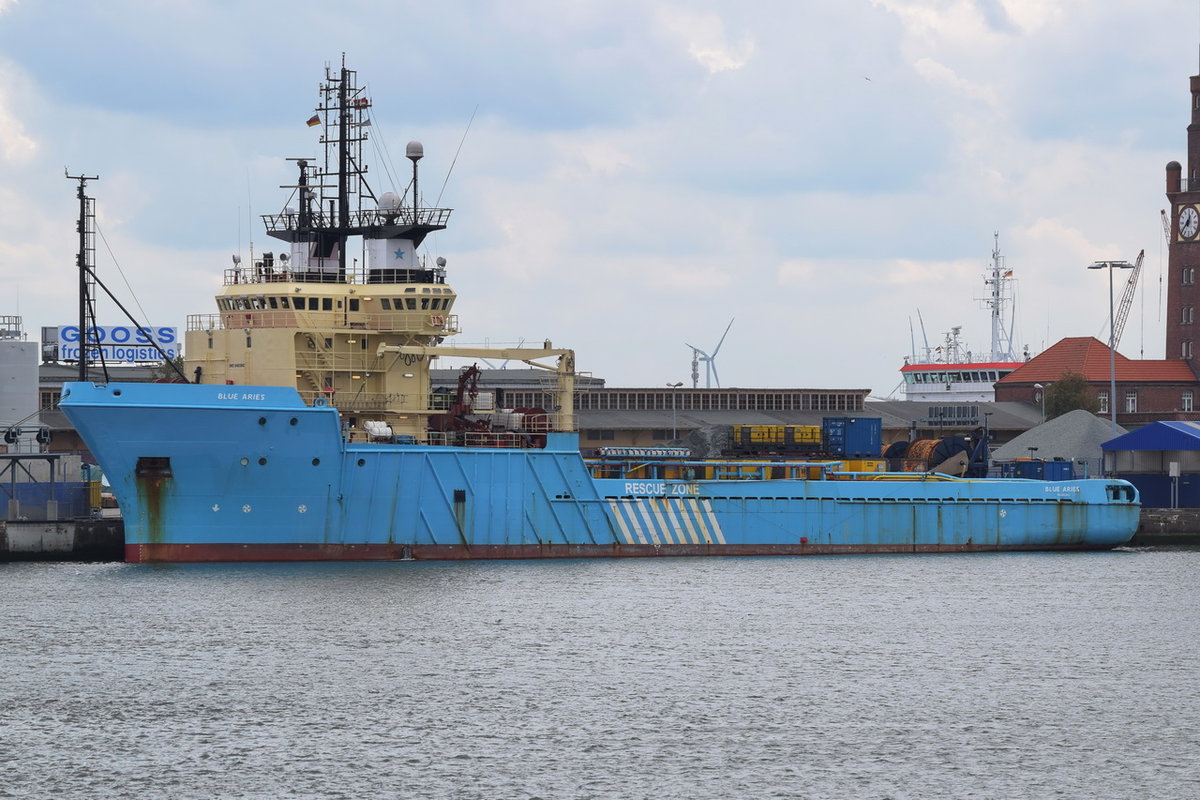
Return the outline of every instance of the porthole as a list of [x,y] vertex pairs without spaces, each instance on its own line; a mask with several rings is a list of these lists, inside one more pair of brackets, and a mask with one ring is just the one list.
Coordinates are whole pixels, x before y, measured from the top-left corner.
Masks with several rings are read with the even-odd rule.
[[357,461],[357,465],[360,467],[365,466],[365,459],[361,458],[360,457]]
[[243,466],[247,466],[249,463],[249,459],[245,457],[244,457],[240,459],[240,464]]
[[267,463],[267,459],[264,457],[260,457],[258,460],[258,464],[264,467]]
[[267,421],[266,417],[260,417],[257,423],[261,426],[265,426],[265,425]]
[[318,466],[320,462],[320,458],[313,458],[312,461],[312,465],[314,466]]
[[294,417],[292,417],[289,422],[290,425],[293,426],[297,425],[298,420]]

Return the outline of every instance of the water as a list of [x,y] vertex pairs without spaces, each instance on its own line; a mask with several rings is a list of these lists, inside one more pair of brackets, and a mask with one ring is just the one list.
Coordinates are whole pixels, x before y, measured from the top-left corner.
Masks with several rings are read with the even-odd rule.
[[0,564],[0,797],[69,798],[1051,798],[1187,798],[1200,796],[1200,602],[1196,588],[1200,551],[1128,551],[1116,553],[641,560],[440,564],[436,563],[184,566]]

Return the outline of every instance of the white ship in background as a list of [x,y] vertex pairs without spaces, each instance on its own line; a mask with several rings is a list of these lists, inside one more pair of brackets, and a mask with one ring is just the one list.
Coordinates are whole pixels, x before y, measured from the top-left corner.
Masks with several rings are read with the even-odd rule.
[[994,384],[1030,358],[1027,348],[1019,358],[1014,351],[1011,316],[1006,320],[1006,311],[1014,308],[1013,271],[1006,268],[999,250],[997,232],[990,273],[984,280],[989,293],[982,299],[991,312],[991,347],[988,353],[971,352],[960,339],[961,326],[954,326],[940,345],[931,346],[927,341],[919,352],[907,356],[901,371],[904,400],[943,403],[982,402],[995,401]]

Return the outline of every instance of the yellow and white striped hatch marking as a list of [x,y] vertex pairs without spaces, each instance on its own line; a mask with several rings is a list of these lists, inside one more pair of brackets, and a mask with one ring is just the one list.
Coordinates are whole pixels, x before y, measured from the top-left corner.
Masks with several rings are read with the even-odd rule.
[[708,499],[692,497],[628,497],[608,499],[609,504],[625,544],[726,544],[726,540]]

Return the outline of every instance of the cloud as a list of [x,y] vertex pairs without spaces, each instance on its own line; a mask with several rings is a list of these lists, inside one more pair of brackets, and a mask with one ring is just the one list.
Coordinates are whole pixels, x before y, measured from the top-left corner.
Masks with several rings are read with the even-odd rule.
[[[35,158],[39,150],[38,143],[26,133],[23,123],[12,111],[13,103],[3,86],[9,82],[6,70],[0,70],[0,161],[12,165],[21,165],[29,163]],[[0,14],[4,11],[3,0],[0,0]]]
[[755,52],[755,42],[748,36],[744,36],[735,44],[728,41],[723,20],[716,14],[696,14],[677,8],[662,8],[659,13],[659,19],[670,32],[686,41],[689,55],[712,74],[744,68]]
[[[61,166],[103,177],[94,187],[103,231],[139,294],[163,283],[186,288],[145,302],[155,322],[181,325],[187,312],[208,311],[231,252],[272,249],[257,216],[285,204],[296,170],[284,157],[319,155],[320,146],[302,121],[311,114],[324,62],[338,63],[340,49],[295,48],[307,31],[323,30],[326,42],[353,42],[345,57],[378,104],[367,157],[374,191],[403,190],[411,172],[402,149],[411,138],[425,142],[420,181],[427,201],[456,209],[450,230],[427,238],[427,253],[447,256],[469,340],[553,339],[580,352],[580,364],[616,385],[655,385],[685,377],[691,356],[683,341],[714,345],[731,316],[738,319],[721,353],[726,385],[891,386],[909,344],[907,318],[920,310],[932,336],[961,324],[965,340],[987,340],[988,313],[976,303],[996,231],[1023,284],[1021,315],[1036,322],[1038,349],[1066,335],[1091,335],[1108,311],[1107,282],[1084,267],[1096,258],[1158,255],[1164,163],[1186,157],[1187,78],[1195,70],[1193,34],[1181,26],[1159,30],[1171,11],[1166,0],[881,0],[847,3],[795,0],[668,2],[666,9],[632,0],[445,2],[421,8],[420,36],[396,50],[389,26],[361,26],[392,6],[357,0],[337,14],[316,0],[250,3],[231,29],[225,3],[122,0],[92,5],[0,1],[0,173],[0,287],[21,282],[21,312],[30,324],[57,324],[73,293],[74,186],[61,178]],[[50,29],[74,45],[48,51],[38,34]],[[1156,325],[1153,295],[1147,295],[1147,330]],[[469,117],[479,111],[450,174]],[[373,148],[386,143],[392,174]],[[1161,352],[1162,334],[1146,337]]]

